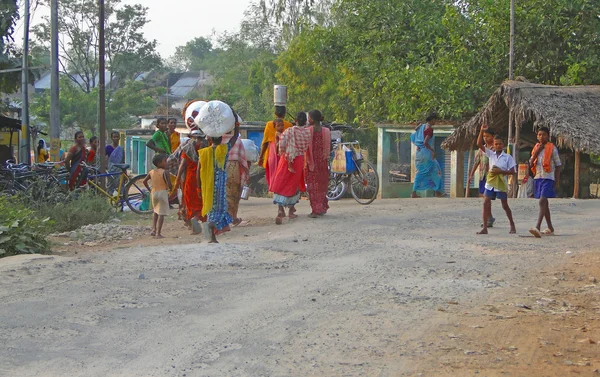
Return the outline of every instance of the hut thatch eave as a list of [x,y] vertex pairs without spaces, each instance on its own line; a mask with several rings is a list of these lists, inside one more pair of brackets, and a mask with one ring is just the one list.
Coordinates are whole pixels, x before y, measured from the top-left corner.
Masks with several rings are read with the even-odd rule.
[[[481,124],[487,124],[499,133],[507,130],[509,122],[509,115],[513,114],[515,125],[522,127],[530,123],[532,133],[539,127],[545,126],[549,128],[552,137],[557,143],[561,147],[592,154],[600,154],[600,86],[552,86],[513,81],[505,81],[490,98],[481,111],[463,125],[457,128],[453,134],[444,141],[442,147],[446,149],[463,151],[471,149],[475,144],[478,131]],[[521,132],[527,132],[526,128]]]

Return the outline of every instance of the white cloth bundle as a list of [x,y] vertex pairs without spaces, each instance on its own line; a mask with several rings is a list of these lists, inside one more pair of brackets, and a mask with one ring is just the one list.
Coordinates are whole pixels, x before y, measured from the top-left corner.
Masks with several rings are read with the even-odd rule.
[[[195,119],[199,111],[207,102],[203,101],[195,101],[190,104],[186,109],[185,116],[185,120],[190,119],[195,122]],[[185,121],[186,125],[189,129],[190,128],[187,121]]]
[[257,162],[259,157],[260,152],[258,147],[253,140],[247,139],[241,139],[242,142],[246,151],[246,157],[247,161],[253,162]]
[[195,121],[199,128],[209,137],[219,137],[231,131],[235,128],[235,118],[232,110],[229,105],[223,102],[215,100],[207,103],[200,109]]

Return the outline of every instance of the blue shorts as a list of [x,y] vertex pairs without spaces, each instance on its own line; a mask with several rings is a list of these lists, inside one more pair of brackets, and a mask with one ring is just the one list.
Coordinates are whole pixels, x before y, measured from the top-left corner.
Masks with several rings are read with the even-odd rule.
[[556,196],[555,185],[555,181],[551,179],[534,179],[534,196],[536,199],[545,198],[555,198]]
[[479,181],[479,193],[483,195],[485,192],[486,179],[484,179]]
[[491,199],[492,200],[500,199],[501,200],[505,200],[508,198],[507,193],[508,192],[495,191],[494,189],[490,190],[486,189],[485,190],[484,196]]

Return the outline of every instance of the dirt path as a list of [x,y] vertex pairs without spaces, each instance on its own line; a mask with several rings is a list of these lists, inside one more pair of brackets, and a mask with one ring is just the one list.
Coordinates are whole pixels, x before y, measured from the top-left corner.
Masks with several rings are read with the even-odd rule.
[[[480,207],[479,200],[377,200],[373,205],[363,207],[350,200],[334,203],[327,218],[313,220],[303,216],[289,224],[274,226],[269,200],[253,200],[243,203],[241,216],[253,221],[220,238],[221,245],[209,245],[191,236],[171,221],[164,232],[172,238],[122,241],[119,245],[84,247],[75,255],[73,246],[65,246],[62,255],[13,257],[0,260],[0,375],[13,376],[461,376],[547,376],[592,375],[600,366],[597,323],[600,291],[591,277],[600,278],[598,264],[597,217],[600,201],[553,201],[553,217],[560,236],[538,239],[509,235],[507,223],[497,206],[493,210],[498,221],[488,237],[476,236]],[[511,201],[520,236],[525,236],[538,207],[534,200]],[[299,213],[308,213],[308,203],[302,202]]]

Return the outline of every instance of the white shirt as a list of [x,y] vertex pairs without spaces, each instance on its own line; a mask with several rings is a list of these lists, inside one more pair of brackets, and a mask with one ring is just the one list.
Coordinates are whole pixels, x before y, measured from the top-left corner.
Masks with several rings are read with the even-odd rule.
[[[504,151],[499,155],[493,150],[486,147],[486,154],[489,159],[489,172],[494,168],[492,167],[497,167],[504,171],[510,171],[516,167],[516,162],[512,156],[504,152]],[[486,182],[485,189],[490,190],[495,189]],[[506,175],[503,178],[506,183]]]

